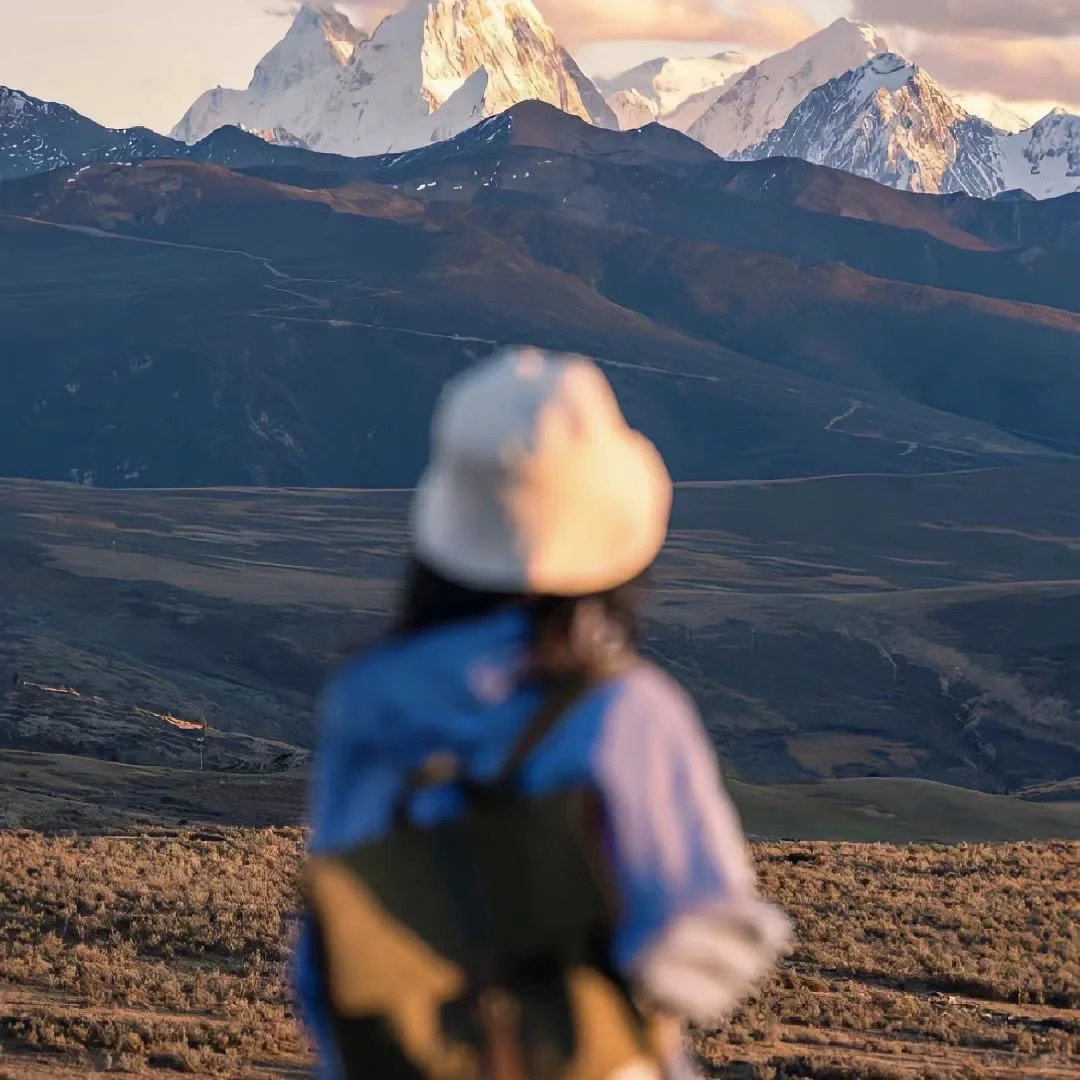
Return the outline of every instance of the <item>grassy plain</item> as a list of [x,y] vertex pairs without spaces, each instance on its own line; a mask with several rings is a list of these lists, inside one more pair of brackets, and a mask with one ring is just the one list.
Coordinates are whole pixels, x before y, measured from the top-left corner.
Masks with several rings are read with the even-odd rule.
[[[786,907],[797,925],[798,944],[775,978],[722,1032],[692,1032],[692,1043],[709,1076],[875,1080],[1075,1077],[1080,1060],[1080,845],[1065,843],[938,847],[795,843],[759,845],[755,850],[765,891]],[[179,1074],[280,1079],[311,1076],[310,1049],[296,1020],[285,977],[296,903],[294,885],[304,839],[300,831],[205,828],[124,836],[60,837],[13,831],[0,836],[0,1078],[66,1078],[102,1072],[168,1077]]]
[[[74,830],[90,835],[145,828],[206,825],[288,826],[303,820],[308,772],[302,767],[279,773],[224,773],[117,764],[86,757],[0,750],[0,782],[6,797],[0,808],[0,828],[14,826],[53,833]],[[1072,791],[1068,800],[1040,801],[988,794],[926,781],[891,778],[816,781],[802,784],[752,785],[730,780],[727,784],[749,833],[761,839],[824,840],[903,843],[936,842],[940,843],[1080,839],[1080,804]]]
[[[693,691],[730,775],[743,782],[781,784],[858,779],[923,779],[998,794],[1056,789],[1080,774],[1080,644],[1080,473],[1072,463],[919,477],[839,477],[787,482],[687,485],[678,491],[672,537],[655,571],[645,647]],[[164,715],[210,722],[210,768],[265,770],[311,745],[313,701],[327,670],[386,626],[404,548],[406,492],[240,490],[103,492],[71,485],[0,482],[0,721],[1,745],[13,750],[91,756],[127,765],[197,767],[192,735],[161,722]],[[73,687],[80,696],[46,696],[28,684]]]

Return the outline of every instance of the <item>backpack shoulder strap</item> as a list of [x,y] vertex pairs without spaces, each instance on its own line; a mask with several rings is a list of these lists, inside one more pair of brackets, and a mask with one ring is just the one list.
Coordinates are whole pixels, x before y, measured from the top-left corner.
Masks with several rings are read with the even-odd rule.
[[636,658],[631,654],[626,654],[584,672],[552,682],[538,711],[526,725],[494,779],[495,785],[512,781],[534,750],[578,702],[592,690],[606,681],[630,669]]
[[516,776],[534,750],[596,683],[592,678],[574,677],[553,682],[545,694],[541,706],[526,724],[491,782],[492,787],[510,783]]

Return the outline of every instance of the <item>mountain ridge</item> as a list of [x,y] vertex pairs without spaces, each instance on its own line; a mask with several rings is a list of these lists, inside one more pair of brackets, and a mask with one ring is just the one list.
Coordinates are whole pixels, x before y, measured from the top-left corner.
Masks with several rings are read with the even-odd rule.
[[[1018,117],[1003,116],[1003,131],[944,90],[927,71],[894,52],[871,25],[841,18],[792,48],[742,70],[744,58],[726,53],[695,59],[656,58],[609,78],[591,81],[542,20],[531,0],[410,0],[368,36],[326,0],[305,0],[285,35],[259,62],[247,91],[215,89],[203,94],[174,131],[196,159],[213,160],[203,145],[210,135],[232,125],[281,147],[303,148],[357,158],[370,158],[427,147],[457,135],[528,100],[540,100],[602,128],[634,130],[660,122],[728,158],[797,157],[908,190],[1013,200],[1015,191],[1041,200],[1080,191],[1080,119],[1058,109],[1026,128]],[[27,111],[28,95],[19,95],[25,115],[15,116],[13,90],[0,105],[0,178],[85,163],[187,156],[187,152],[145,128],[114,132],[97,126],[77,132],[78,116],[58,104]]]
[[[1068,207],[983,204],[913,195],[793,160],[726,163],[689,138],[655,123],[633,132],[605,131],[542,102],[525,102],[443,143],[390,157],[356,160],[267,144],[233,129],[219,131],[201,147],[211,166],[189,157],[122,168],[107,163],[5,183],[0,196],[4,235],[25,280],[54,281],[57,264],[90,266],[81,333],[110,343],[96,363],[112,364],[116,351],[151,357],[163,373],[184,370],[197,355],[204,399],[245,371],[252,387],[222,412],[199,404],[192,419],[167,396],[139,406],[136,415],[178,415],[167,426],[172,444],[195,422],[200,448],[170,464],[133,429],[105,440],[95,433],[116,424],[106,371],[59,374],[79,352],[63,321],[43,310],[10,312],[15,353],[41,357],[41,370],[13,368],[30,379],[7,421],[27,450],[7,471],[35,472],[34,454],[49,462],[47,476],[94,475],[99,483],[230,482],[406,483],[416,463],[392,432],[346,453],[315,378],[280,395],[281,373],[305,356],[378,406],[408,369],[427,395],[465,356],[517,339],[594,354],[609,364],[644,425],[668,446],[679,475],[699,478],[713,469],[783,472],[909,468],[1071,449],[1072,374],[1064,359],[1078,335],[1080,252],[1053,240],[1070,226],[1067,215],[1024,226],[1041,248],[1013,252],[996,238],[1002,225]],[[116,325],[114,288],[140,251],[164,262],[159,286],[144,274],[147,321]],[[1041,379],[1046,389],[1012,401],[1002,391],[1022,353],[1025,379]],[[352,371],[341,351],[352,340],[371,358],[371,370]],[[723,450],[711,451],[704,410],[721,426]],[[70,425],[81,441],[78,454],[54,434]],[[232,446],[216,465],[206,446]],[[1046,450],[1005,430],[1033,432]],[[188,326],[191,310],[201,311],[206,326]]]
[[89,160],[121,163],[162,154],[170,157],[175,144],[169,139],[145,128],[109,129],[92,121],[62,103],[43,101],[15,89],[0,85],[0,181],[80,165]]

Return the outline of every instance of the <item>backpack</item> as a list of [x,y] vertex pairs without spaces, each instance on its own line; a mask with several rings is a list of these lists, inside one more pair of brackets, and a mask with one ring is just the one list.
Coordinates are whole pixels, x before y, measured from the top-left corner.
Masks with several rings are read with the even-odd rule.
[[[596,681],[582,678],[553,686],[495,778],[482,784],[462,777],[456,761],[445,755],[434,756],[409,778],[398,801],[391,830],[382,839],[309,859],[304,887],[341,1075],[347,1080],[605,1080],[637,1065],[658,1077],[660,1055],[653,1027],[608,959],[617,912],[612,876],[604,848],[602,809],[597,791],[585,785],[530,798],[520,793],[518,775],[530,752]],[[431,827],[420,827],[409,820],[410,799],[421,787],[455,782],[464,796],[461,816]]]

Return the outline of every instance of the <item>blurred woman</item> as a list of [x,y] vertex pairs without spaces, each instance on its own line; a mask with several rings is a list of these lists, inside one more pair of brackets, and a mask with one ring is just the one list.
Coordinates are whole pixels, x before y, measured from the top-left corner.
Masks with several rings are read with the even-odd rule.
[[758,897],[746,845],[694,706],[676,682],[637,653],[645,574],[665,543],[672,485],[657,449],[627,425],[600,368],[586,359],[515,348],[464,373],[449,385],[435,414],[431,461],[413,503],[409,566],[394,632],[343,671],[327,690],[314,782],[312,856],[298,966],[301,998],[328,1076],[465,1080],[632,1080],[693,1075],[681,1049],[681,1024],[722,1019],[769,970],[787,940],[787,920]]

